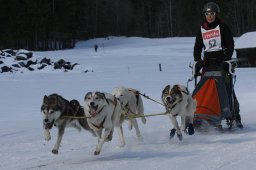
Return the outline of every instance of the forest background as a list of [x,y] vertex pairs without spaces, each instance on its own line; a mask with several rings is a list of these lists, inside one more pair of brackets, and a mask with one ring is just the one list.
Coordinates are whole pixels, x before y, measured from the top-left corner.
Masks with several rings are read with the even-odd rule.
[[[205,3],[209,2],[209,0],[71,0],[0,0],[0,50],[6,48],[19,49],[21,48],[31,50],[56,50],[70,48],[74,47],[76,41],[101,37],[118,36],[133,36],[154,38],[173,37],[188,37],[195,36],[203,20],[202,9]],[[221,12],[218,16],[229,25],[234,36],[239,36],[244,33],[256,30],[256,0],[212,0],[220,5]]]

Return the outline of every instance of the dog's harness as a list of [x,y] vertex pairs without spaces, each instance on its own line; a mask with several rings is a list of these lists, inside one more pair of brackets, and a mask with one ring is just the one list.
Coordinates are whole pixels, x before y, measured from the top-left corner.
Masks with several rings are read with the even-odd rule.
[[[79,115],[80,108],[81,109],[83,109],[83,107],[78,107],[78,109],[74,109],[75,112],[74,113],[74,115],[70,116],[69,117],[70,114],[68,113],[73,113],[73,112],[70,111],[70,107],[68,110],[67,107],[64,111],[64,114],[60,116],[59,120],[60,119],[64,119],[68,118],[73,119],[83,119],[90,118],[85,116],[86,115],[82,116],[76,116]],[[69,104],[69,101],[68,102]]]
[[116,108],[117,102],[117,98],[115,96],[114,99],[115,100],[107,99],[107,103],[109,104],[109,102],[112,103]]
[[[102,122],[98,125],[96,125],[92,123],[91,124],[95,127],[99,129],[104,128],[103,124],[104,124],[106,117],[105,117]],[[106,100],[109,105],[109,101],[111,103],[116,107],[117,103],[117,100],[115,96],[114,99],[115,100],[107,99]],[[103,109],[105,107],[102,107],[96,115],[100,113]]]
[[96,125],[92,123],[91,124],[95,127],[99,129],[104,128],[103,124],[104,124],[106,117],[105,117],[102,122],[98,125]]
[[[104,117],[104,118],[100,124],[99,125],[93,124],[95,123],[90,122],[92,125],[98,129],[100,129],[104,128],[103,124],[104,124],[106,117]],[[95,115],[95,116],[92,116],[88,117],[89,119],[93,117],[94,117],[102,111],[104,107],[102,107]]]
[[[71,117],[71,122],[72,120],[72,119],[76,119],[77,116],[79,111],[79,107],[78,109],[74,109],[72,108],[71,110],[70,104],[69,106],[70,102],[66,100],[65,101],[67,104],[67,106],[63,112],[63,114],[61,114],[59,118],[55,120],[54,121],[54,126],[56,126],[56,122],[61,119],[65,119],[66,117]],[[74,113],[74,115],[70,116],[69,115],[71,114],[69,113]],[[73,112],[74,111],[76,112]]]
[[[168,108],[168,111],[171,112],[174,107],[179,103],[182,101],[182,97],[181,99],[177,101],[175,100],[172,104],[171,108]],[[174,117],[178,116],[178,112],[177,114],[173,115]]]
[[138,106],[139,100],[139,91],[136,90],[131,88],[128,88],[128,91],[133,93],[136,97],[136,103]]
[[[165,115],[169,114],[174,107],[180,102],[183,100],[180,100],[178,101],[174,104],[172,106],[169,111],[167,111],[163,113],[150,114],[142,115],[138,115],[133,113],[128,115],[127,114],[129,110],[130,109],[126,108],[122,107],[122,104],[121,106],[124,111],[126,109],[125,118],[131,119],[143,117],[148,117],[161,115]],[[151,98],[145,94],[143,94],[138,91],[135,92],[139,94],[137,95],[140,95],[146,98],[163,106],[165,106],[164,104],[155,100]],[[68,118],[81,119],[90,118],[92,117],[80,116],[82,117],[67,116],[62,117],[64,118]],[[115,106],[117,105],[117,100],[115,97],[114,100],[108,99],[106,99],[106,100],[108,104],[111,103]],[[99,128],[103,126],[105,119],[104,119],[102,123],[99,125],[93,125],[97,128]],[[180,91],[188,95],[189,93],[187,89],[187,91],[181,90]],[[173,115],[176,116],[178,115]]]
[[[128,103],[124,107],[121,105],[121,107],[123,111],[124,117],[125,117],[125,119],[132,119],[132,117],[134,117],[134,115],[136,116],[137,114],[133,112],[129,109],[129,107],[128,107]],[[131,116],[128,116],[128,112],[130,112],[132,114]],[[130,115],[130,114],[129,115]],[[132,116],[133,115],[133,116]]]

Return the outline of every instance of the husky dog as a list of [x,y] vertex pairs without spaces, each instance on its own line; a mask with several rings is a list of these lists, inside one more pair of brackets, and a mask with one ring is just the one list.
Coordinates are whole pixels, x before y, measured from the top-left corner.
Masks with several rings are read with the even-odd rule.
[[[194,100],[186,87],[181,85],[175,85],[173,86],[167,85],[162,92],[162,100],[165,106],[167,112],[169,112],[168,115],[169,116],[174,127],[171,131],[170,136],[171,139],[175,134],[176,131],[178,136],[179,140],[182,140],[182,135],[181,130],[184,131],[185,133],[187,128],[188,130],[187,134],[188,133],[189,135],[193,135],[194,133],[193,121],[195,109],[196,109],[196,101]],[[178,116],[182,117],[181,118],[181,129],[180,128],[178,124],[178,122],[176,118]]]
[[[136,114],[142,116],[144,115],[144,110],[143,103],[138,91],[134,89],[122,87],[115,87],[112,92],[113,95],[120,101],[122,108],[129,117],[129,114]],[[138,139],[142,139],[138,125],[137,120],[135,119],[128,119],[128,123],[130,131],[134,126],[136,133],[136,135]],[[142,117],[141,119],[144,124],[146,123],[146,121],[145,117]]]
[[111,94],[99,92],[88,92],[85,96],[84,100],[85,100],[84,112],[88,118],[87,119],[89,125],[91,129],[93,129],[98,138],[98,144],[96,145],[96,149],[94,153],[94,155],[96,155],[100,154],[103,144],[107,141],[111,141],[114,130],[114,127],[117,127],[120,140],[121,144],[121,146],[125,146],[125,141],[124,139],[122,125],[124,118],[124,117],[120,102]]
[[90,128],[87,122],[86,118],[78,119],[65,117],[65,116],[78,117],[85,117],[84,111],[77,100],[71,100],[70,102],[61,96],[57,94],[52,94],[48,96],[45,95],[43,99],[43,103],[41,107],[42,116],[43,120],[44,136],[46,141],[48,141],[51,139],[50,130],[53,126],[53,125],[57,127],[58,129],[58,133],[57,140],[52,151],[53,154],[58,154],[58,150],[64,133],[66,127],[73,127],[77,129],[80,132],[82,128],[89,131],[95,136],[94,132]]

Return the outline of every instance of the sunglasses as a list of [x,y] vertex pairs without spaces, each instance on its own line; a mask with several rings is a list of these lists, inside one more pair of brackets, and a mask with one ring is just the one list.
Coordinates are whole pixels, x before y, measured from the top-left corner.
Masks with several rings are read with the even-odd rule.
[[205,16],[215,16],[216,14],[216,12],[205,12]]

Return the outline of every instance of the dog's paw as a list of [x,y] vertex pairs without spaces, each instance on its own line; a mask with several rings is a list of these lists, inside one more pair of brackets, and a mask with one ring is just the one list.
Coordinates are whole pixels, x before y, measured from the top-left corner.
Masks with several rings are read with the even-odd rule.
[[99,155],[100,153],[100,151],[96,151],[95,150],[94,155]]
[[51,139],[51,136],[49,135],[50,136],[45,136],[45,140],[48,141],[52,140]]
[[96,133],[92,130],[90,130],[90,134],[91,133],[93,137],[97,137]]
[[143,140],[143,136],[142,135],[138,135],[137,138],[138,142],[142,142]]
[[52,151],[53,154],[58,154],[58,150],[54,149]]
[[44,131],[44,138],[46,141],[50,141],[51,140],[51,136],[49,131],[45,130],[47,131]]
[[182,134],[178,134],[177,132],[177,136],[180,141],[182,141],[183,137]]
[[144,117],[142,117],[141,120],[143,124],[146,124],[146,118]]
[[112,133],[110,133],[107,138],[106,141],[107,142],[111,141],[112,139],[112,135],[113,137]]
[[77,126],[75,126],[76,129],[80,132],[81,132],[82,128]]
[[132,130],[133,124],[132,126],[132,121],[130,120],[128,120],[128,126],[129,130]]
[[125,143],[123,142],[118,146],[120,147],[124,147],[125,145]]
[[170,134],[170,138],[171,140],[174,136],[176,131],[177,130],[173,128],[174,129],[171,129]]
[[186,129],[181,131],[184,132],[186,134],[188,134],[188,131]]
[[194,128],[192,123],[190,123],[188,127],[188,133],[189,135],[193,135],[194,133]]

